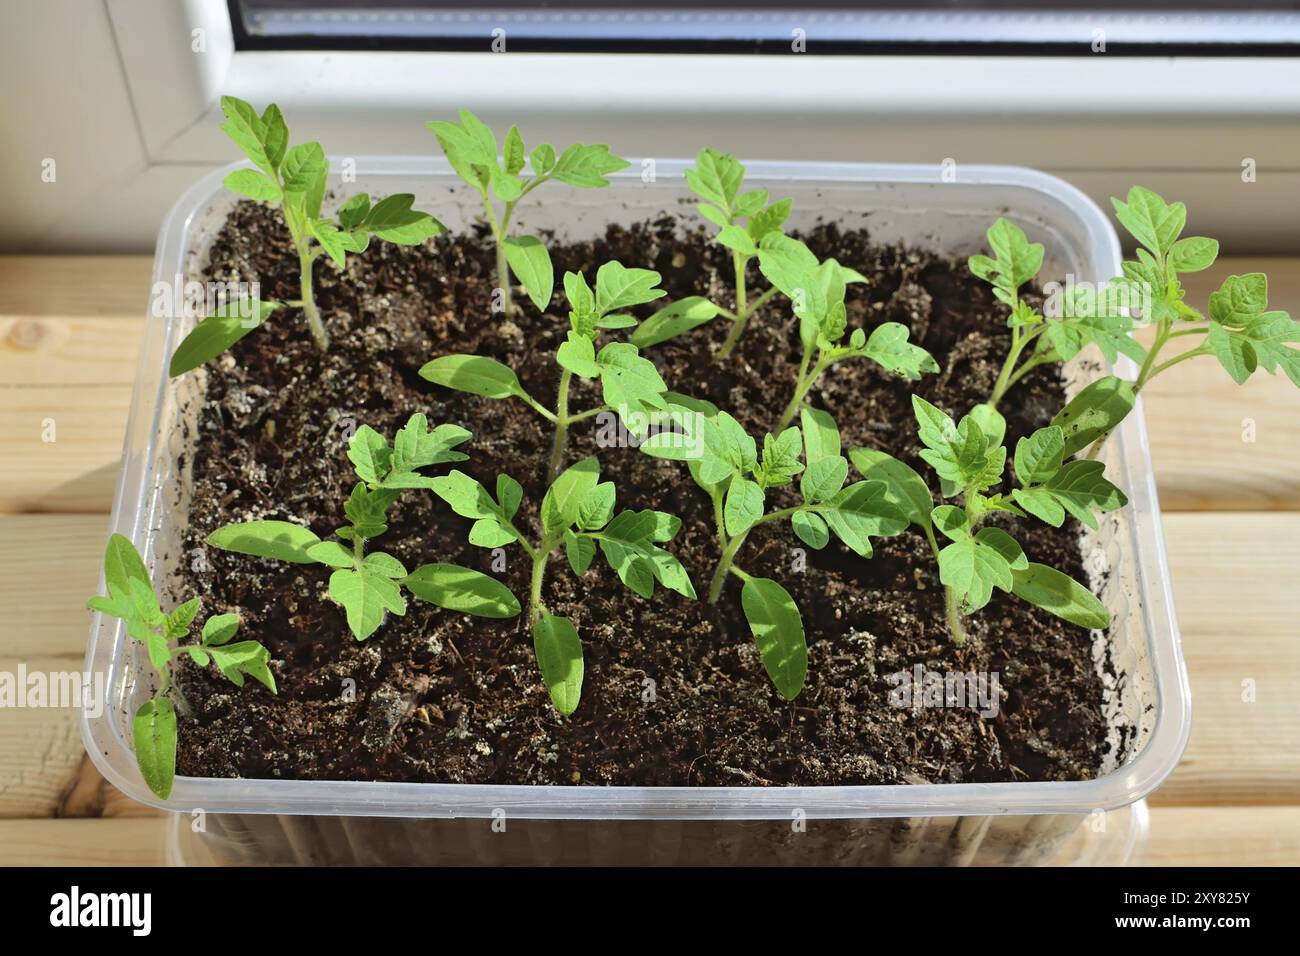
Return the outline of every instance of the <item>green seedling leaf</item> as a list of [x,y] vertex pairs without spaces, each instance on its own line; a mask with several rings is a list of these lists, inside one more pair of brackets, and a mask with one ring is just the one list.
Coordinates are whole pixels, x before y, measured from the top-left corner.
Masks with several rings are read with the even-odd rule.
[[659,273],[651,270],[625,267],[617,261],[608,261],[598,268],[595,298],[596,311],[602,316],[620,310],[659,299],[667,294],[664,289],[657,288],[661,278]]
[[545,494],[541,508],[543,531],[547,538],[558,540],[564,529],[573,526],[580,517],[582,504],[595,488],[599,480],[599,462],[594,458],[587,458],[573,465],[558,475]]
[[1118,219],[1135,239],[1157,256],[1164,256],[1171,251],[1185,224],[1186,218],[1186,208],[1180,201],[1169,205],[1158,194],[1139,186],[1134,186],[1129,191],[1126,202],[1111,198]]
[[503,243],[508,264],[511,271],[524,287],[530,299],[539,310],[544,312],[549,306],[553,294],[554,272],[549,253],[544,244],[535,236],[507,237]]
[[1021,484],[1027,486],[1046,482],[1060,470],[1064,454],[1065,438],[1063,429],[1056,424],[1036,430],[1032,435],[1020,439],[1017,444],[1014,461],[1015,473]]
[[[442,223],[427,213],[411,209],[415,197],[411,194],[403,193],[391,195],[377,202],[368,211],[362,223],[366,231],[385,241],[400,245],[418,245],[426,239],[446,231]],[[341,208],[339,218],[343,222],[343,212]]]
[[169,377],[175,377],[193,369],[222,354],[246,335],[260,326],[279,307],[279,303],[254,300],[240,300],[220,307],[197,324],[176,349],[169,363]]
[[366,640],[381,626],[386,610],[403,617],[406,610],[406,603],[398,586],[389,575],[371,567],[364,566],[356,570],[336,570],[330,575],[328,592],[331,599],[344,608],[349,628],[357,640]]
[[695,166],[686,170],[685,177],[690,188],[696,195],[730,215],[744,176],[744,168],[735,156],[705,147],[697,153]]
[[1218,258],[1219,244],[1215,239],[1204,237],[1188,237],[1177,241],[1170,247],[1169,264],[1176,272],[1181,273],[1202,271],[1210,266]]
[[832,497],[842,488],[848,475],[849,461],[842,456],[837,456],[819,458],[807,467],[802,476],[800,483],[801,495],[806,503],[813,504],[822,502]]
[[690,296],[662,308],[640,324],[630,337],[631,343],[642,349],[664,342],[713,320],[720,314],[717,306],[707,299],[699,296]]
[[202,642],[205,646],[218,646],[228,643],[237,632],[240,620],[237,614],[227,613],[210,616],[203,626],[201,634]]
[[1078,626],[1091,629],[1107,629],[1110,624],[1110,615],[1105,606],[1091,591],[1060,571],[1041,564],[1029,563],[1025,569],[1013,572],[1013,591],[1018,597]]
[[170,699],[162,696],[145,702],[136,712],[133,721],[133,741],[138,766],[146,784],[155,795],[164,800],[169,798],[174,783],[177,745],[177,725],[175,709]]
[[644,598],[652,598],[655,582],[694,600],[696,593],[688,574],[677,558],[657,545],[672,540],[682,525],[675,516],[653,510],[633,511],[625,510],[612,519],[595,537],[603,555],[625,586]]
[[804,465],[800,460],[802,449],[801,433],[797,427],[789,427],[773,438],[769,432],[764,438],[762,455],[759,464],[754,470],[755,478],[763,488],[779,487],[790,483],[794,477],[804,471]]
[[820,550],[828,544],[830,535],[829,529],[824,519],[814,512],[810,511],[796,511],[791,517],[791,526],[797,537],[802,541],[815,549]]
[[434,563],[420,566],[400,582],[415,596],[444,609],[484,618],[501,619],[516,617],[520,612],[520,604],[510,590],[494,578],[475,570],[451,564]]
[[207,646],[206,651],[225,677],[237,686],[243,687],[245,675],[252,677],[273,693],[277,692],[275,681],[267,665],[270,658],[269,651],[257,641],[245,641],[221,646]]
[[738,476],[732,479],[727,491],[724,508],[724,520],[727,533],[734,536],[746,531],[763,516],[765,502],[763,489],[757,482]]
[[580,700],[584,671],[582,646],[575,627],[568,618],[552,615],[542,607],[534,627],[534,649],[543,680],[555,708],[562,716],[570,716],[576,709]]
[[1043,262],[1044,248],[1042,244],[1029,242],[1023,231],[1009,220],[999,218],[987,233],[989,245],[996,258],[979,255],[971,256],[967,263],[973,275],[993,285],[995,297],[1014,307],[1018,302],[1018,289],[1036,276]]
[[469,354],[453,354],[439,357],[425,364],[419,371],[421,377],[436,384],[488,398],[500,399],[527,396],[515,373],[509,366],[490,358]]
[[1104,463],[1093,460],[1073,460],[1065,464],[1039,486],[1012,491],[1012,497],[1024,510],[1055,527],[1062,526],[1066,512],[1096,530],[1099,526],[1093,511],[1104,513],[1115,510],[1127,504],[1127,498],[1121,491],[1104,477]]
[[597,378],[601,372],[601,367],[596,360],[596,351],[592,339],[574,330],[570,330],[566,335],[566,341],[561,344],[556,354],[557,363],[563,368],[583,378]]
[[919,474],[909,466],[883,451],[873,449],[859,448],[851,451],[849,457],[857,471],[867,480],[883,482],[887,501],[899,510],[910,523],[924,530],[932,529],[931,512],[934,506],[929,488]]
[[281,168],[285,202],[298,208],[311,220],[319,220],[328,174],[328,163],[320,143],[310,142],[292,147],[286,152]]
[[991,448],[985,429],[995,430],[995,421],[972,412],[954,426],[951,418],[919,396],[913,395],[913,405],[919,426],[918,435],[925,446],[920,455],[940,477],[958,489],[982,491],[1000,482],[1007,450],[1000,445]]
[[1134,406],[1136,399],[1131,383],[1114,376],[1107,376],[1093,382],[1082,390],[1053,418],[1051,424],[1060,427],[1064,434],[1063,456],[1069,457],[1084,449],[1098,438],[1111,432],[1124,419]]
[[283,194],[278,184],[264,173],[248,169],[240,169],[231,172],[224,178],[224,185],[233,191],[254,200],[277,202],[282,200]]
[[227,525],[212,532],[206,539],[206,543],[223,550],[293,563],[315,563],[315,559],[308,554],[308,549],[320,542],[320,538],[308,529],[286,521],[276,520],[256,520]]
[[[938,557],[941,583],[953,589],[968,613],[978,610],[989,603],[994,586],[1009,592],[1013,586],[1012,563],[1007,554],[1005,531],[989,535],[999,529],[985,528],[973,536],[961,510],[948,506],[941,506],[932,512],[932,521],[952,542],[941,550]],[[960,521],[954,513],[961,514]]]
[[602,347],[596,358],[599,368],[604,403],[619,411],[625,419],[644,416],[648,409],[664,409],[666,405],[663,395],[667,387],[653,362],[640,356],[637,347],[629,343],[612,342]]
[[854,353],[870,359],[888,371],[910,381],[918,380],[923,373],[940,371],[938,364],[926,350],[908,342],[909,331],[906,326],[892,322],[887,322],[874,329],[863,345],[852,349]]
[[628,161],[610,154],[608,146],[603,144],[578,144],[568,147],[558,158],[547,175],[569,185],[581,188],[600,188],[610,185],[607,176],[630,166]]
[[776,581],[765,578],[745,577],[741,596],[742,608],[760,653],[764,668],[781,696],[787,700],[794,700],[803,689],[807,671],[807,650],[802,619],[798,608],[790,594]]
[[837,424],[829,413],[805,405],[800,412],[801,429],[805,460],[809,466],[824,458],[834,458],[841,455],[841,439]]
[[873,552],[870,538],[892,536],[907,528],[908,520],[901,509],[889,501],[886,484],[878,481],[859,481],[844,487],[829,499],[814,506],[813,510],[824,519],[836,536],[848,547],[862,557],[871,557]]
[[575,574],[579,576],[584,575],[589,568],[594,558],[596,551],[596,543],[588,536],[575,534],[572,530],[566,529],[564,533],[564,540],[567,560]]
[[124,536],[115,533],[110,536],[106,549],[104,564],[104,573],[105,581],[111,593],[129,594],[129,581],[135,580],[152,590],[152,582],[144,562],[132,542]]

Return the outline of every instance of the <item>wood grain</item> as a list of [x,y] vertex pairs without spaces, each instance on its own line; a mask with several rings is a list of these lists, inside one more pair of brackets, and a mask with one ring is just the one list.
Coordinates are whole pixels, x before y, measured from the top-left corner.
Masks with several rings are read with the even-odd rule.
[[168,863],[165,853],[166,830],[170,821],[165,817],[91,819],[0,820],[0,866],[162,866]]
[[1246,809],[1234,807],[1152,807],[1149,838],[1137,861],[1144,866],[1295,866],[1300,857],[1300,806],[1271,806]]

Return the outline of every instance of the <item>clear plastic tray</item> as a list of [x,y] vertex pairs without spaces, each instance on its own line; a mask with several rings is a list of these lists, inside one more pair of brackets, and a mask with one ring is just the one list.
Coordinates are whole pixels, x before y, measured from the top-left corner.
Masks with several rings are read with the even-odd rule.
[[[130,713],[148,693],[146,662],[117,621],[94,615],[86,667],[106,674],[110,701],[100,718],[82,717],[84,745],[104,777],[135,800],[172,810],[199,808],[211,813],[490,819],[495,812],[518,820],[784,820],[796,809],[812,820],[1091,813],[1130,805],[1159,786],[1182,755],[1190,727],[1190,696],[1172,601],[1141,401],[1104,454],[1111,477],[1129,493],[1130,506],[1110,516],[1080,544],[1114,622],[1108,634],[1095,633],[1094,659],[1106,685],[1105,709],[1113,743],[1106,773],[1089,781],[822,787],[601,787],[177,778],[171,800],[161,804],[143,785],[130,746]],[[1046,246],[1044,277],[1102,281],[1119,273],[1119,245],[1109,221],[1085,195],[1056,177],[1016,167],[958,166],[955,181],[944,181],[938,166],[749,162],[746,185],[794,198],[794,230],[825,220],[869,229],[877,241],[900,241],[958,256],[977,251],[994,217],[1008,216]],[[148,317],[110,529],[131,538],[158,575],[168,576],[178,548],[170,546],[186,519],[187,476],[176,467],[184,449],[185,421],[201,399],[202,375],[167,379],[167,358],[189,328],[188,319]],[[545,204],[524,203],[517,213],[518,226],[573,238],[598,235],[610,224],[691,210],[683,173],[688,161],[661,159],[648,168],[639,163],[597,191],[556,189]],[[476,218],[479,198],[460,184],[443,159],[421,158],[355,158],[356,182],[330,182],[342,192],[414,192],[417,207],[431,211],[455,231]],[[202,179],[179,200],[159,234],[153,281],[198,276],[213,237],[237,198],[222,187],[223,169]],[[1109,370],[1100,356],[1085,353],[1063,371],[1070,395]],[[1135,371],[1125,359],[1119,373],[1132,377]]]

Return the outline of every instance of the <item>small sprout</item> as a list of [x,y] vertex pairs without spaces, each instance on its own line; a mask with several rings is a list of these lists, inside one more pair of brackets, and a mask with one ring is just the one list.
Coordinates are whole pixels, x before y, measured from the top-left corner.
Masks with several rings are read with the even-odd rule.
[[419,468],[466,460],[467,456],[454,448],[471,437],[469,432],[459,426],[441,425],[429,430],[424,414],[416,414],[398,431],[392,444],[368,426],[361,426],[352,438],[347,452],[359,479],[344,506],[345,524],[334,532],[339,541],[321,539],[308,529],[288,521],[262,520],[229,524],[208,535],[207,543],[223,550],[298,564],[321,564],[334,569],[329,579],[328,596],[344,609],[348,627],[358,641],[368,639],[382,624],[388,612],[403,617],[407,608],[403,587],[420,599],[444,609],[487,618],[511,618],[520,612],[518,600],[498,580],[475,570],[449,564],[424,564],[409,573],[398,559],[382,551],[366,552],[367,543],[388,531],[387,512],[405,489],[435,489],[439,480],[419,473]]
[[940,371],[938,365],[926,350],[910,342],[907,326],[894,322],[883,323],[868,334],[861,328],[848,332],[845,299],[847,283],[865,280],[861,275],[831,259],[820,262],[801,243],[783,236],[772,242],[782,250],[778,261],[760,259],[760,269],[792,300],[799,325],[802,356],[793,396],[777,423],[778,432],[790,425],[803,406],[808,394],[823,372],[838,362],[858,358],[869,359],[887,371],[910,381],[918,380],[923,373]]
[[319,143],[311,142],[288,147],[289,133],[279,107],[272,103],[260,116],[251,105],[235,97],[223,96],[220,104],[227,120],[220,126],[258,169],[238,169],[227,175],[224,185],[243,196],[280,205],[299,263],[300,299],[296,301],[247,301],[227,304],[199,323],[173,353],[168,374],[178,376],[221,354],[281,308],[297,306],[303,310],[315,342],[322,351],[328,348],[329,339],[314,300],[312,271],[315,260],[324,253],[342,270],[348,253],[363,254],[372,237],[402,245],[416,245],[445,230],[431,215],[411,209],[413,194],[395,194],[374,202],[364,193],[349,197],[331,218],[321,216],[330,165]]
[[[979,405],[957,423],[940,409],[914,394],[913,407],[923,448],[921,455],[939,477],[942,498],[961,498],[961,504],[934,505],[929,487],[914,469],[883,451],[861,448],[849,452],[854,466],[865,478],[885,483],[887,498],[925,535],[938,562],[950,636],[957,646],[966,642],[962,615],[978,611],[990,602],[994,588],[1010,592],[1070,622],[1089,628],[1106,628],[1111,620],[1105,607],[1086,587],[1053,568],[1028,561],[1021,546],[1004,529],[980,524],[994,511],[1034,517],[1060,528],[1067,513],[1096,529],[1095,512],[1111,512],[1128,503],[1123,493],[1102,475],[1104,468],[1098,461],[1070,460],[1065,430],[1054,423],[1018,441],[1013,466],[1019,486],[1008,496],[991,491],[1002,484],[1006,458],[1004,418],[990,405]],[[949,541],[941,549],[936,530]]]
[[[826,547],[832,534],[862,558],[872,557],[871,537],[893,536],[905,529],[909,521],[900,506],[888,498],[886,484],[876,479],[847,483],[849,463],[842,455],[839,430],[829,413],[804,407],[800,425],[765,435],[761,455],[755,441],[731,415],[699,400],[679,399],[673,410],[685,428],[698,427],[702,441],[698,446],[683,442],[677,432],[660,432],[641,444],[641,450],[655,457],[687,462],[692,478],[712,498],[722,554],[709,588],[708,601],[717,604],[729,573],[742,580],[742,605],[767,673],[782,696],[791,700],[801,692],[806,677],[807,651],[800,611],[789,593],[776,581],[752,576],[734,563],[750,532],[760,524],[788,519],[797,538],[816,550]],[[792,484],[798,478],[801,504],[767,512],[767,490]]]
[[[1009,389],[1035,368],[1072,359],[1087,345],[1095,344],[1110,363],[1122,353],[1140,363],[1146,356],[1145,349],[1131,337],[1135,321],[1088,285],[1067,287],[1050,316],[1035,310],[1020,298],[1020,289],[1037,276],[1044,258],[1044,246],[1029,242],[1022,229],[1005,219],[998,219],[987,232],[989,246],[995,258],[976,254],[967,261],[972,274],[992,284],[994,295],[1010,309],[1007,322],[1012,331],[1012,342],[988,403],[996,408]],[[1035,348],[1025,357],[1025,350],[1031,343]]]
[[[554,272],[547,248],[537,236],[509,236],[510,221],[519,200],[543,183],[551,179],[579,188],[600,188],[608,185],[607,175],[628,167],[628,161],[610,154],[608,145],[575,143],[558,155],[549,143],[536,146],[526,160],[532,176],[521,175],[526,163],[524,143],[517,127],[510,127],[500,151],[494,133],[468,109],[461,109],[460,122],[430,121],[427,125],[436,137],[453,169],[469,185],[481,194],[486,218],[496,244],[498,282],[504,297],[504,316],[509,317],[513,310],[510,273],[520,282],[536,307],[543,312],[548,308],[553,292]],[[504,204],[499,215],[493,204],[494,198]]]
[[631,340],[640,347],[648,347],[700,326],[722,314],[733,322],[729,335],[716,354],[719,362],[729,357],[739,340],[749,319],[778,292],[775,285],[751,299],[748,294],[746,273],[750,260],[767,256],[765,239],[781,236],[781,230],[791,211],[792,200],[784,199],[769,204],[767,190],[742,191],[745,169],[735,156],[706,148],[697,153],[695,166],[685,171],[688,186],[703,201],[697,206],[702,216],[719,228],[714,240],[731,251],[735,285],[735,311],[727,310],[702,297],[690,297],[667,306],[644,323]]
[[180,643],[191,631],[202,605],[195,597],[164,613],[141,556],[129,539],[113,533],[105,552],[104,577],[108,597],[98,596],[89,599],[88,608],[124,621],[129,636],[145,644],[150,662],[160,678],[158,690],[137,710],[133,720],[133,740],[139,771],[151,791],[163,800],[169,798],[175,778],[177,739],[177,701],[184,712],[188,709],[173,681],[174,660],[185,654],[201,668],[214,663],[226,678],[241,688],[249,675],[275,694],[277,685],[268,667],[270,656],[265,646],[253,640],[231,643],[240,623],[237,614],[212,615],[204,622],[196,643]]
[[[555,410],[543,406],[526,391],[511,368],[491,358],[470,354],[449,354],[430,361],[419,370],[422,378],[446,387],[494,399],[519,398],[556,427],[547,476],[551,481],[563,463],[569,425],[609,410],[616,410],[632,434],[645,434],[650,411],[666,409],[665,384],[654,364],[640,355],[637,345],[615,341],[596,348],[602,331],[636,327],[637,319],[624,310],[659,299],[666,293],[658,287],[660,274],[651,270],[628,268],[613,260],[598,268],[594,293],[582,273],[566,273],[563,284],[570,307],[570,328],[555,357],[561,371]],[[573,376],[601,381],[603,405],[575,414],[569,412],[569,390]]]
[[660,545],[673,540],[682,524],[675,516],[652,510],[622,511],[615,515],[616,490],[613,482],[600,482],[599,462],[589,457],[564,470],[547,489],[539,510],[541,537],[534,545],[514,523],[524,495],[518,482],[504,474],[497,477],[495,495],[473,478],[457,470],[433,480],[433,489],[458,515],[475,520],[469,534],[470,543],[489,549],[518,543],[532,561],[528,622],[541,675],[555,709],[564,716],[573,714],[580,700],[584,670],[582,646],[575,625],[567,618],[550,614],[541,597],[549,556],[562,545],[572,571],[580,577],[587,573],[598,549],[626,587],[642,597],[652,599],[657,584],[693,599],[697,596],[684,566]]

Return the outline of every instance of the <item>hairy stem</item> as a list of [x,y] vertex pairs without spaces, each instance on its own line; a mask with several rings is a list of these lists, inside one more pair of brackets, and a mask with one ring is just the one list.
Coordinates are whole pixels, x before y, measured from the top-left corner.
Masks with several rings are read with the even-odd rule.
[[[775,429],[775,434],[780,434],[791,422],[802,406],[810,389],[828,365],[819,359],[817,363],[809,370],[802,370],[797,383],[795,393],[783,412]],[[804,367],[808,364],[805,358]]]
[[748,530],[730,539],[723,551],[719,562],[712,577],[708,593],[708,602],[715,605],[718,601],[728,573],[731,569],[736,555],[745,542],[748,534]]
[[298,240],[300,268],[300,285],[301,305],[315,343],[322,352],[329,349],[329,338],[314,302],[313,287],[313,266],[315,259],[304,240]]
[[1017,372],[1016,365],[1026,346],[1041,334],[1046,325],[1042,325],[1027,334],[1022,334],[1021,326],[1012,326],[1012,343],[987,404],[995,408],[1008,391],[1030,368],[1034,367],[1035,360],[1032,356]]
[[724,342],[715,355],[715,361],[725,361],[731,354],[742,335],[750,313],[747,307],[747,297],[745,273],[746,259],[739,253],[733,251],[733,268],[735,273],[736,293],[736,306],[732,329]]
[[542,590],[547,562],[549,557],[549,550],[545,541],[533,552],[528,617],[529,627],[535,626],[543,606],[541,599]]
[[[956,646],[964,646],[967,638],[963,623],[957,596],[951,587],[944,586],[946,622],[952,642]],[[940,549],[932,528],[926,527],[925,533],[937,563]]]
[[[492,206],[487,190],[483,189],[481,193],[486,218],[494,240],[496,251],[497,286],[502,292],[502,316],[509,319],[513,313],[513,296],[511,287],[509,269],[504,242],[506,225],[508,218],[504,221],[499,221]],[[511,207],[507,205],[506,217],[508,217]]]
[[547,481],[548,486],[555,479],[563,462],[570,420],[568,416],[568,395],[572,374],[568,369],[562,371],[558,392],[556,408],[556,423],[552,453],[548,464]]

